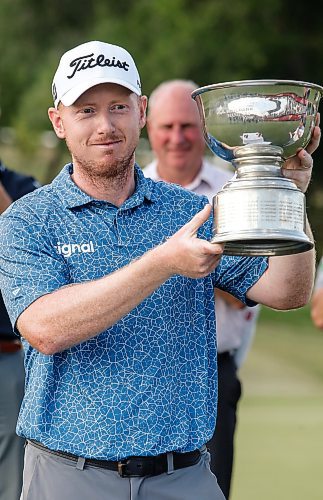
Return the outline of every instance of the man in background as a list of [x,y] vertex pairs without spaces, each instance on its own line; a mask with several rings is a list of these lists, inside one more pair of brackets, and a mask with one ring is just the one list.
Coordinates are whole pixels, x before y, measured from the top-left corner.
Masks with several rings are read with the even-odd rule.
[[[18,337],[13,333],[11,324],[1,294],[0,295],[0,500],[18,500],[21,492],[24,448],[24,439],[17,436],[15,429],[24,389],[24,370],[22,345]],[[11,203],[26,194],[36,189],[39,185],[34,179],[8,169],[0,162],[0,213],[2,214]]]
[[318,265],[316,278],[314,290],[312,299],[311,304],[311,316],[314,324],[318,329],[323,329],[323,256]]
[[[191,94],[198,86],[193,82],[185,80],[170,80],[159,85],[150,95],[147,124],[149,139],[156,159],[144,169],[145,176],[154,179],[178,184],[199,194],[206,195],[211,203],[213,197],[233,175],[230,164],[219,159],[221,166],[216,165],[204,157],[205,149],[205,141],[202,134],[199,113]],[[226,498],[229,499],[234,452],[234,438],[237,406],[241,395],[241,385],[237,372],[243,361],[251,344],[254,333],[260,306],[248,307],[228,293],[217,289],[216,294],[216,309],[218,356],[218,408],[216,430],[208,445],[211,456],[211,467]]]

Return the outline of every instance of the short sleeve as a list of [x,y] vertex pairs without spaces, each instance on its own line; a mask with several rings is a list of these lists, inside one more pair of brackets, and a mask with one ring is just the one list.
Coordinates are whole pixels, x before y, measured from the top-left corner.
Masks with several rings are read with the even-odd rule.
[[230,256],[224,255],[215,271],[214,280],[214,286],[230,293],[247,305],[252,306],[256,303],[246,298],[247,291],[256,283],[268,267],[268,258],[264,257],[248,257]]
[[42,223],[32,214],[19,217],[10,214],[1,216],[0,221],[0,285],[3,298],[14,330],[18,316],[36,299],[61,287],[68,283],[68,270],[64,260],[57,252],[55,245],[51,241]]

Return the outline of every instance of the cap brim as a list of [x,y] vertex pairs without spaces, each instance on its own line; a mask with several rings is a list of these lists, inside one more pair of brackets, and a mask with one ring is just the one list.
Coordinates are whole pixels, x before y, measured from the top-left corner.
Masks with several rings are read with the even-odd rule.
[[112,83],[117,84],[126,88],[140,96],[141,92],[139,88],[134,86],[130,83],[126,81],[120,79],[106,78],[95,78],[97,79],[92,79],[88,81],[74,87],[65,93],[56,104],[56,107],[60,101],[65,106],[69,106],[75,103],[76,100],[85,92],[91,88],[99,84],[106,83]]

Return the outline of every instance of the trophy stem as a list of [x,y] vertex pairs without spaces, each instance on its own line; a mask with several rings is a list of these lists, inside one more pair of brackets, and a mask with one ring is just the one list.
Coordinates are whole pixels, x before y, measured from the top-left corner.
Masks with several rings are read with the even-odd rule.
[[231,161],[237,172],[237,178],[252,177],[260,177],[258,176],[267,177],[282,177],[281,170],[284,161],[282,157],[283,149],[278,146],[259,145],[248,145],[235,148],[234,153],[235,158]]

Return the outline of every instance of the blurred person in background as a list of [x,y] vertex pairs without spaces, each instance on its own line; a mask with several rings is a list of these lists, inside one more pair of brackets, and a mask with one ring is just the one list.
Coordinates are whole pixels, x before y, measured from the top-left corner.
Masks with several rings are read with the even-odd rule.
[[[22,479],[24,448],[24,439],[18,436],[15,431],[16,424],[24,390],[24,361],[22,345],[18,336],[13,331],[1,293],[0,295],[0,500],[19,500],[22,484]],[[33,177],[27,176],[6,168],[0,160],[0,213],[2,214],[14,201],[39,187],[38,183]]]
[[318,265],[315,283],[314,289],[311,302],[311,314],[312,320],[314,324],[317,328],[323,329],[323,256]]
[[[202,134],[200,119],[196,103],[190,95],[198,87],[194,82],[186,80],[171,80],[162,83],[153,91],[149,99],[147,126],[150,143],[156,158],[144,169],[145,176],[157,180],[175,183],[196,193],[206,195],[211,203],[213,197],[233,175],[231,165],[218,158],[219,166],[205,157],[205,141]],[[237,407],[241,394],[241,383],[237,373],[249,350],[254,334],[260,306],[248,307],[229,293],[216,289],[216,324],[218,353],[217,357],[218,367],[218,404],[216,430],[208,445],[211,456],[211,467],[226,498],[229,498],[234,455],[234,441]]]

